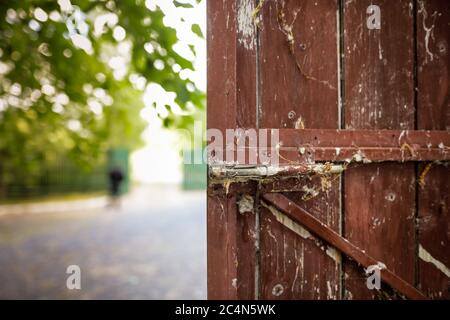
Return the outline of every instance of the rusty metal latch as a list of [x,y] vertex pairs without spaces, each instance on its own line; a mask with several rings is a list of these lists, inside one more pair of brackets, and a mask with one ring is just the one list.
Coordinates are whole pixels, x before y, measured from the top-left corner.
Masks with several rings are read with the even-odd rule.
[[285,165],[276,166],[268,165],[240,165],[236,164],[230,165],[222,164],[224,165],[209,165],[209,178],[218,180],[227,179],[250,180],[255,180],[273,177],[297,177],[303,175],[316,174],[338,174],[344,171],[345,167],[344,165],[320,164]]

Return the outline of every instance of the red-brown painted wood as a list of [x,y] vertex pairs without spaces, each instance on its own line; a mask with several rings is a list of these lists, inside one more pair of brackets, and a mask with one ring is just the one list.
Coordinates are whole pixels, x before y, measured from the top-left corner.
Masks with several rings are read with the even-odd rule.
[[[258,15],[261,20],[259,30],[260,39],[259,54],[259,122],[261,128],[339,128],[338,87],[338,41],[337,24],[338,0],[310,1],[276,0],[265,0]],[[261,244],[261,264],[260,268],[261,286],[261,299],[340,299],[340,265],[331,258],[311,241],[302,238],[277,220],[267,208],[261,206]],[[286,192],[288,197],[314,214],[322,221],[338,232],[340,218],[339,195],[339,178],[331,184],[327,191],[308,201],[303,200],[304,192]],[[305,182],[310,188],[320,188],[320,179]],[[279,182],[279,190],[285,188],[289,191],[289,185]]]
[[[240,127],[255,127],[256,104],[255,99],[255,50],[256,44],[255,29],[253,25],[242,21],[242,16],[246,14],[251,16],[253,8],[253,1],[247,0],[225,0],[221,1],[207,1],[208,27],[208,129],[220,129],[225,136],[225,130]],[[240,214],[237,202],[241,196],[240,192],[244,192],[244,187],[236,188],[227,185],[208,188],[207,238],[208,246],[207,252],[208,258],[207,268],[208,272],[208,299],[253,299],[255,295],[255,264],[256,250],[254,238],[255,230],[255,214],[249,213]],[[256,194],[254,188],[249,194]]]
[[397,161],[402,162],[406,161],[441,160],[450,160],[450,131],[390,130],[347,130],[313,129],[298,130],[292,129],[281,129],[279,133],[280,143],[279,152],[281,156],[281,161],[287,160],[299,162],[324,161],[345,161],[358,162]]
[[[375,2],[368,0],[345,1],[344,12],[345,128],[350,129],[414,129],[414,18],[412,0],[400,0],[396,1],[380,0],[375,3],[381,8],[381,29],[369,30],[366,23],[368,16],[366,9]],[[415,271],[415,207],[415,171],[414,164],[382,164],[362,166],[350,169],[345,173],[344,234],[347,239],[364,250],[408,282],[414,285]],[[345,298],[364,299],[375,298],[375,292],[367,289],[363,276],[351,263],[344,263]]]
[[[450,47],[450,5],[449,1],[431,0],[418,1],[417,12],[417,26],[418,88],[417,95],[418,107],[417,116],[419,129],[440,130],[450,130]],[[419,236],[418,281],[420,288],[432,298],[437,299],[450,299],[450,277],[450,195],[450,167],[435,164],[426,172],[427,164],[419,166],[419,176],[423,175],[423,187],[418,189],[419,195],[418,200]]]
[[[251,0],[208,1],[208,127],[224,131],[228,128],[280,128],[280,162],[286,165],[301,165],[308,161],[344,161],[351,157],[352,163],[343,175],[343,185],[339,175],[313,176],[309,175],[244,183],[210,182],[208,189],[208,297],[216,299],[230,298],[303,299],[376,298],[377,294],[367,289],[362,269],[346,259],[341,265],[339,255],[324,251],[321,242],[307,237],[281,213],[272,211],[258,201],[260,193],[281,193],[297,206],[334,231],[348,239],[376,261],[382,262],[394,273],[411,285],[418,285],[430,298],[448,298],[449,236],[449,166],[438,164],[418,166],[410,161],[427,160],[448,160],[450,127],[449,82],[449,3],[438,0],[357,0],[300,0],[266,0],[255,10],[257,1]],[[343,120],[339,109],[338,25],[339,3],[343,3]],[[381,30],[367,30],[367,7],[372,4],[381,6]],[[249,198],[254,202],[253,210],[249,209]],[[258,259],[257,246],[257,238],[261,251]],[[351,131],[336,131],[340,126]],[[379,164],[367,162],[387,161]]]
[[[347,257],[351,258],[358,264],[366,268],[377,265],[378,261],[373,258],[364,251],[347,240],[316,218],[311,214],[294,203],[288,198],[280,194],[273,193],[263,195],[263,199],[280,210],[289,217],[303,226],[310,232],[341,252]],[[407,298],[414,299],[427,299],[424,295],[413,286],[399,277],[389,269],[385,268],[381,270],[381,279]]]
[[337,0],[323,0],[319,1],[301,0],[265,0],[259,15],[261,19],[260,28],[260,93],[261,99],[260,120],[261,128],[331,128],[339,128],[338,95],[338,53],[337,13],[338,7]]
[[[335,256],[336,262],[314,239],[305,239],[300,235],[289,228],[289,223],[279,222],[275,214],[263,206],[261,210],[261,260],[262,298],[269,299],[340,299],[340,287],[339,283],[340,273],[340,255]],[[315,217],[335,230],[339,231],[339,203],[338,199],[339,179],[333,181],[328,190],[319,194],[313,199],[303,200],[304,192],[296,192],[287,181],[279,182],[278,187],[272,185],[270,191],[289,191],[282,193],[292,201],[309,210]],[[312,179],[304,178],[296,178],[297,182],[300,186],[300,191],[305,185],[314,188],[321,184],[318,177]]]

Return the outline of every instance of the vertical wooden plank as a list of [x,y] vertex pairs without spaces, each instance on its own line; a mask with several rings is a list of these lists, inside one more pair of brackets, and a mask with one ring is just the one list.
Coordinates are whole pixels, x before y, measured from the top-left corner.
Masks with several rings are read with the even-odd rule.
[[[449,52],[450,30],[450,5],[449,1],[431,0],[417,1],[417,40],[418,84],[417,97],[418,105],[417,116],[419,129],[438,130],[450,130],[450,94],[449,90],[450,72],[450,56]],[[436,164],[431,166],[423,165],[419,166],[419,177],[422,187],[418,189],[419,247],[419,271],[418,280],[421,290],[430,297],[436,299],[450,299],[450,252],[449,248],[450,212],[450,171],[448,167]]]
[[339,124],[338,101],[338,78],[337,13],[338,9],[337,0],[324,0],[320,1],[306,0],[299,1],[289,0],[265,0],[262,10],[260,28],[260,85],[261,99],[260,122],[262,128],[299,128],[303,126],[307,128],[338,128]]
[[[435,299],[449,299],[450,275],[450,252],[449,247],[450,243],[449,239],[450,221],[449,213],[450,203],[450,185],[448,182],[450,179],[450,171],[447,166],[435,165],[430,170],[424,178],[424,188],[419,190],[419,242],[418,246],[419,270],[419,287],[429,297]],[[421,166],[420,172],[424,171],[426,166]]]
[[450,19],[450,2],[437,0],[419,0],[417,3],[417,25],[418,85],[418,129],[437,130],[450,130],[450,95],[449,91],[450,83],[450,27],[449,23]]
[[[261,212],[261,259],[262,299],[340,299],[340,285],[341,257],[339,253],[329,248],[316,238],[300,227],[292,227],[292,223],[281,213],[277,212],[272,208],[262,207]],[[332,182],[329,190],[321,193],[314,199],[306,200],[302,199],[303,193],[293,192],[283,194],[299,204],[335,230],[339,230],[339,178]],[[317,185],[321,182],[306,179],[300,184],[311,185]]]
[[[219,0],[207,2],[208,32],[208,129],[219,129],[225,138],[225,130],[240,127],[254,127],[256,108],[255,98],[256,32],[252,18],[254,7],[254,0]],[[237,202],[240,196],[239,192],[245,191],[246,187],[220,186],[214,186],[210,182],[208,186],[207,225],[208,259],[207,263],[208,277],[208,299],[253,299],[255,295],[255,260],[256,252],[254,239],[255,229],[255,215],[251,213],[239,213]],[[248,194],[256,194],[255,189],[251,189]]]
[[347,129],[414,129],[414,119],[415,115],[414,102],[414,53],[413,0],[404,0],[396,1],[380,0],[376,2],[381,11],[381,29],[368,30],[367,20],[370,15],[366,13],[368,7],[375,2],[370,0],[352,1],[346,0],[344,8],[344,44],[345,94],[345,124]]
[[237,298],[237,291],[234,285],[237,277],[237,269],[233,262],[236,260],[236,222],[234,218],[234,209],[231,205],[235,199],[228,199],[226,195],[225,190],[221,190],[221,194],[211,193],[211,187],[208,188],[207,208],[208,212],[207,217],[207,273],[208,299],[216,299]]
[[[239,203],[244,198],[248,205],[253,205],[256,189],[250,186],[234,185],[230,191],[223,186],[209,186],[208,191],[208,230],[207,234],[208,248],[208,299],[253,299],[255,295],[255,236],[255,212],[253,208],[244,210],[239,208]],[[243,195],[241,191],[248,191]]]
[[[375,2],[370,0],[351,1],[347,0],[344,6],[345,127],[349,129],[414,129],[415,108],[414,103],[414,47],[413,4],[412,0],[400,0],[396,1],[380,0]],[[344,233],[346,238],[386,265],[406,281],[414,285],[415,260],[415,169],[413,164],[381,164],[379,165],[365,165],[350,169],[345,175],[345,208]],[[375,297],[375,292],[367,289],[363,273],[350,262],[344,262],[345,298],[364,299]],[[367,26],[367,8],[375,3],[381,10],[381,29],[370,30]]]
[[[338,87],[338,0],[315,1],[265,0],[258,15],[260,20],[259,29],[259,95],[260,99],[259,114],[259,123],[262,128],[339,128]],[[261,299],[339,299],[340,265],[313,241],[304,238],[279,221],[269,209],[261,207]],[[319,190],[319,195],[308,200],[309,196],[302,192],[287,192],[286,196],[309,210],[335,230],[339,230],[340,220],[339,191],[339,179],[335,179],[326,191],[321,191],[321,181],[315,179],[306,181],[298,181],[313,190]],[[279,188],[283,190],[283,183],[279,182]]]
[[[414,285],[415,253],[415,182],[414,167],[409,164],[407,168],[395,163],[379,165],[367,165],[357,168],[352,168],[347,171],[345,177],[345,237],[350,241],[387,266],[398,275]],[[365,276],[361,269],[352,262],[346,261],[344,265],[345,278],[345,298],[352,299],[370,299],[378,297],[378,293],[367,289]]]

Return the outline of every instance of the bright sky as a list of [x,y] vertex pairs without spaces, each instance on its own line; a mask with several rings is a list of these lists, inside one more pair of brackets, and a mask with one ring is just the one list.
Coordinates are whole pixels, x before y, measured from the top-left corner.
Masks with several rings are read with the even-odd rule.
[[[174,102],[175,94],[166,92],[159,84],[150,84],[146,89],[144,100],[146,107],[142,113],[143,118],[149,122],[149,126],[143,136],[147,146],[133,153],[131,159],[134,180],[146,183],[180,183],[182,178],[180,151],[178,143],[179,137],[176,132],[161,128],[161,122],[157,115],[157,111],[150,105],[154,102],[159,106],[169,105],[175,112],[178,108]],[[191,24],[195,23],[200,25],[202,32],[206,36],[206,0],[202,0],[198,5],[195,0],[184,0],[180,2],[193,4],[195,8],[176,8],[171,0],[146,0],[146,6],[151,7],[158,4],[166,16],[164,20],[165,24],[176,29],[179,40],[179,44],[174,49],[184,57],[190,59],[194,58],[188,46],[190,44],[194,45],[197,56],[194,63],[196,72],[184,72],[180,75],[188,77],[195,82],[201,90],[206,90],[206,40],[200,38],[191,31]]]

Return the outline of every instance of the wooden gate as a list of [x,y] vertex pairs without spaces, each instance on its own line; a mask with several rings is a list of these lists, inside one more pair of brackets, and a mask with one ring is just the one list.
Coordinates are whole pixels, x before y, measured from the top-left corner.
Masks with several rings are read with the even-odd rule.
[[[377,298],[448,299],[450,275],[450,169],[450,113],[449,82],[450,1],[436,0],[208,0],[208,129],[218,129],[226,137],[226,129],[279,129],[279,143],[269,152],[276,153],[280,162],[278,167],[246,161],[218,161],[216,151],[209,150],[208,217],[208,298],[213,299],[371,299]],[[369,290],[366,281],[366,271],[371,265],[381,270],[382,290]],[[231,145],[224,141],[223,155]]]

